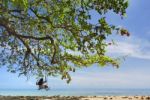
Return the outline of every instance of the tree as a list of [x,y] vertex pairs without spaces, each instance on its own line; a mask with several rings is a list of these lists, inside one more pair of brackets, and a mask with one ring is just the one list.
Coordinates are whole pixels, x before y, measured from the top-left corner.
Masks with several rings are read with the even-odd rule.
[[[75,69],[89,66],[97,62],[100,66],[104,66],[110,64],[114,66],[119,66],[117,60],[110,57],[106,55],[106,47],[111,44],[106,41],[107,37],[113,33],[113,31],[120,31],[121,35],[125,35],[130,36],[127,30],[118,28],[114,25],[109,25],[104,17],[107,12],[111,11],[123,17],[126,13],[126,9],[128,6],[128,0],[2,0],[0,3],[0,66],[4,65],[8,67],[8,71],[13,72],[17,71],[21,74],[27,75],[30,74],[41,76],[43,75],[43,72],[45,72],[50,76],[61,75],[62,79],[66,79],[69,84],[71,78],[69,74],[70,70],[71,71],[75,72]],[[91,20],[91,11],[95,11],[101,16],[96,24],[90,23],[89,20]]]

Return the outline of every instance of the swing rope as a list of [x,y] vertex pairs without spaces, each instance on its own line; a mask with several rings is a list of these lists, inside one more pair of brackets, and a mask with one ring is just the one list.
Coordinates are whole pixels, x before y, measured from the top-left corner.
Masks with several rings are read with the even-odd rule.
[[[39,52],[38,53],[38,59],[40,59],[40,51],[41,49],[39,44],[41,44],[39,42],[41,41],[38,40],[37,48]],[[43,69],[43,71],[44,77],[43,77],[45,82],[47,82],[47,75],[46,70]],[[39,61],[36,63],[39,64]]]

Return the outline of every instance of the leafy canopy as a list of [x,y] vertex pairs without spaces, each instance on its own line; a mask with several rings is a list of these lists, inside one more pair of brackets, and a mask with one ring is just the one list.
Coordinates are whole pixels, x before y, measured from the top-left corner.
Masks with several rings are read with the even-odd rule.
[[[125,35],[129,36],[129,32],[124,29],[120,29],[113,25],[109,25],[105,18],[105,14],[109,11],[111,11],[121,16],[121,17],[125,15],[128,4],[128,0],[2,0],[0,3],[0,65],[2,66],[4,65],[8,67],[8,71],[13,72],[17,71],[21,74],[27,75],[31,74],[41,76],[43,75],[43,72],[45,72],[50,76],[61,75],[63,79],[67,79],[68,84],[71,79],[69,72],[72,71],[74,72],[76,68],[80,68],[89,66],[97,62],[100,66],[104,66],[110,64],[118,67],[118,64],[116,60],[106,55],[106,47],[112,43],[107,43],[106,39],[110,35],[116,30],[116,32],[119,31],[121,35]],[[101,16],[96,24],[90,23],[92,10]]]

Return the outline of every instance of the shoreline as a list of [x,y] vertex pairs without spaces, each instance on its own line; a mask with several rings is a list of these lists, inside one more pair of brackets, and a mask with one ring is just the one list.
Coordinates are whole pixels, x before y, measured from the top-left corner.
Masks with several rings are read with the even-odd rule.
[[0,95],[0,100],[150,100],[150,96],[58,96],[60,95],[56,96],[4,96]]

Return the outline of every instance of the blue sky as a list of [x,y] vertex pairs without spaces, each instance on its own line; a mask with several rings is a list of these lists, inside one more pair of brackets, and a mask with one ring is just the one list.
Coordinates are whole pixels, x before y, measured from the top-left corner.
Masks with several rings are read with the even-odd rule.
[[[119,69],[116,69],[111,66],[102,67],[98,67],[96,64],[88,68],[79,69],[76,73],[72,73],[72,80],[70,84],[66,84],[66,82],[61,80],[59,77],[53,78],[54,77],[49,77],[49,85],[54,89],[59,88],[63,88],[67,89],[72,88],[89,88],[93,89],[98,88],[150,88],[150,72],[149,74],[150,66],[150,20],[149,22],[150,14],[150,10],[149,12],[150,6],[150,1],[148,0],[130,0],[130,4],[128,9],[127,10],[127,17],[122,20],[119,16],[112,13],[107,14],[107,21],[120,27],[124,27],[128,29],[132,35],[129,37],[114,36],[112,37],[116,39],[116,44],[115,46],[111,46],[107,48],[108,52],[107,54],[113,56],[118,57],[127,55],[126,60],[121,62],[120,67]],[[19,77],[18,76],[17,74],[13,74],[6,72],[6,70],[3,66],[0,70],[0,88],[26,88],[24,89],[32,88],[36,89],[35,83],[36,81],[34,77],[31,77],[28,81],[25,76],[24,78],[23,76]],[[92,21],[95,22],[98,18],[99,17],[97,14],[93,13],[94,17]]]

